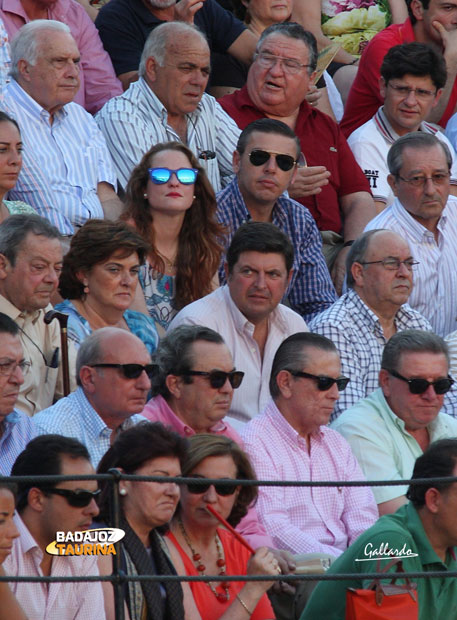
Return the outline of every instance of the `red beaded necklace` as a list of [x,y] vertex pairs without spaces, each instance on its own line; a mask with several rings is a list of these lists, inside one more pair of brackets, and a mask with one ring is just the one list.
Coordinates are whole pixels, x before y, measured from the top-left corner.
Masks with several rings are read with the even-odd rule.
[[[192,556],[191,556],[196,568],[200,575],[205,576],[206,567],[202,561],[201,554],[195,551],[191,543],[183,524],[182,520],[178,518],[178,524],[185,540],[191,552]],[[211,582],[206,582],[209,587],[217,599],[222,603],[230,600],[230,593],[229,591],[231,586],[230,582],[222,582],[221,585],[225,593],[218,592]],[[226,575],[225,567],[226,565],[223,548],[216,531],[215,537],[215,541],[218,557],[216,564],[221,569],[219,573],[220,576]]]

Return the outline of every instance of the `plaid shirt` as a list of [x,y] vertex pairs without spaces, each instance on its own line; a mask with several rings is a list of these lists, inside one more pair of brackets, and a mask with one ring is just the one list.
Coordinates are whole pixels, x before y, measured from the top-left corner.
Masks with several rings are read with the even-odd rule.
[[21,411],[14,409],[11,413],[6,416],[0,426],[1,435],[0,436],[0,475],[5,476],[9,476],[13,465],[17,457],[25,448],[29,441],[35,437],[37,433],[35,426],[30,417]]
[[[331,416],[332,422],[345,410],[370,394],[379,387],[378,377],[381,366],[382,352],[387,341],[385,337],[378,317],[363,301],[355,290],[350,289],[330,308],[315,318],[309,324],[310,330],[326,337],[333,341],[339,352],[341,360],[341,374],[350,378],[350,382],[344,391],[340,391],[340,397]],[[394,320],[397,332],[407,329],[416,329],[432,331],[430,323],[419,313],[405,303],[398,310]]]
[[[294,248],[293,276],[286,295],[290,303],[290,307],[298,313],[307,321],[330,306],[337,298],[322,252],[322,240],[314,220],[307,208],[293,200],[282,195],[277,200],[272,213],[272,223],[282,230],[290,239]],[[249,221],[251,217],[240,191],[236,178],[226,188],[217,194],[217,219],[229,229],[225,239],[227,248],[235,232],[244,222]],[[219,273],[221,283],[225,283],[225,276],[222,263]]]

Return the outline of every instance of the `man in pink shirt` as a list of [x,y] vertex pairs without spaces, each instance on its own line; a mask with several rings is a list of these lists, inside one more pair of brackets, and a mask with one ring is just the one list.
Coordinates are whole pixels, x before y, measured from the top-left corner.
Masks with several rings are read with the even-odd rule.
[[88,112],[95,114],[112,97],[119,95],[123,92],[120,81],[116,78],[110,58],[104,49],[97,30],[84,9],[76,0],[0,0],[0,16],[3,21],[11,42],[15,34],[24,24],[36,19],[49,19],[59,21],[68,25],[75,40],[81,56],[80,69],[80,87],[74,101],[84,107]]
[[[251,459],[260,480],[315,481],[332,481],[363,480],[364,476],[347,442],[327,426],[340,390],[346,387],[348,379],[340,375],[341,369],[339,355],[333,342],[318,334],[303,332],[288,337],[279,347],[273,361],[270,383],[271,400],[263,412],[243,428],[244,447]],[[259,516],[276,546],[296,554],[321,553],[338,556],[362,533],[376,521],[378,513],[373,495],[369,487],[307,487],[260,486],[257,507]]]

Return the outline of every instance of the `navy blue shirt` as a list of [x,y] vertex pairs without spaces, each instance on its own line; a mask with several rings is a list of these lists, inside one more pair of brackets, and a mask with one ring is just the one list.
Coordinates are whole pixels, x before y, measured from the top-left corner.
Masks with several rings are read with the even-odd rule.
[[[117,75],[138,70],[141,55],[147,38],[152,29],[164,22],[153,15],[141,0],[110,0],[100,11],[95,23],[98,29],[104,47],[110,56]],[[202,8],[195,14],[194,23],[206,36],[211,51],[225,52],[245,29],[244,25],[228,11],[224,9],[214,0],[205,0]]]

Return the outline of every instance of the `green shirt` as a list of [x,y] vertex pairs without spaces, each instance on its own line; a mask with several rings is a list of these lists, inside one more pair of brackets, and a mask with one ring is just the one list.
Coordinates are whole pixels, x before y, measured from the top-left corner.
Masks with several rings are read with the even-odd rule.
[[[408,504],[402,507],[394,514],[383,516],[351,545],[332,565],[327,574],[377,572],[377,558],[361,562],[354,560],[368,558],[370,553],[379,548],[382,543],[387,543],[390,549],[404,549],[401,555],[414,553],[418,556],[402,559],[403,567],[406,572],[425,571],[457,571],[457,563],[453,549],[448,550],[445,564],[441,561],[431,546],[423,527],[419,515],[412,505]],[[429,579],[419,578],[416,580],[419,603],[419,620],[427,620],[436,619],[449,620],[457,618],[457,578],[437,578]],[[371,581],[358,579],[341,581],[326,581],[318,584],[299,620],[315,620],[319,618],[327,620],[345,620],[346,588],[366,588]],[[391,560],[383,559],[381,563],[381,570]],[[396,583],[404,583],[404,580],[397,580]],[[394,566],[389,572],[395,572]]]

